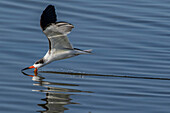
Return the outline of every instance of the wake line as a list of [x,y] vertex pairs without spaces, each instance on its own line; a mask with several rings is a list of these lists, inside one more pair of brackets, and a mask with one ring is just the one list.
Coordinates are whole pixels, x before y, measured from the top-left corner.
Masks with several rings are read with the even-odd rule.
[[53,74],[57,74],[72,75],[78,75],[83,76],[81,75],[86,76],[102,76],[115,77],[124,78],[128,78],[143,79],[148,79],[163,80],[170,80],[170,78],[165,78],[151,77],[143,77],[137,76],[139,77],[132,76],[128,76],[124,75],[126,76],[116,75],[111,75],[105,74],[107,75],[101,74],[95,74],[81,73],[67,72],[62,72],[48,71],[38,71],[41,73],[47,73],[51,74],[49,73]]

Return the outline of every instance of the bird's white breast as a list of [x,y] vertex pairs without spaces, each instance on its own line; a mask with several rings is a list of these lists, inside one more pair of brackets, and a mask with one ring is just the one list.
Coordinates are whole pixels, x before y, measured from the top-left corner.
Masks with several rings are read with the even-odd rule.
[[57,52],[54,48],[54,50],[51,50],[49,54],[49,50],[44,57],[44,58],[47,62],[48,63],[52,62],[53,61],[64,59],[69,58],[75,56],[75,51],[73,50],[69,50],[65,49],[57,50]]

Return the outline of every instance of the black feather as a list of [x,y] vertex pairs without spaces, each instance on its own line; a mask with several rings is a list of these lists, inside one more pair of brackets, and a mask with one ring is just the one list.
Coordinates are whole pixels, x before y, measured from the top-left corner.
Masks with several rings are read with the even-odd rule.
[[43,64],[44,63],[44,59],[43,58],[35,62],[35,64]]
[[41,16],[40,25],[43,30],[45,30],[47,26],[51,24],[51,23],[55,23],[57,21],[57,17],[55,11],[55,7],[52,5],[48,5],[44,11],[43,12]]

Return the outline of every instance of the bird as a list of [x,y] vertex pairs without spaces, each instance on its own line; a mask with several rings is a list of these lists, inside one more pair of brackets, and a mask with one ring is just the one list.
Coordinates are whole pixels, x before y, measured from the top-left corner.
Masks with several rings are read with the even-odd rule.
[[45,55],[44,57],[37,61],[31,66],[25,68],[20,71],[23,71],[29,69],[34,69],[34,73],[37,73],[39,68],[40,68],[54,61],[60,60],[76,56],[83,54],[91,54],[92,49],[84,50],[79,49],[77,48],[73,48],[73,47],[69,40],[67,36],[71,31],[74,26],[71,24],[67,22],[63,21],[57,21],[57,16],[55,10],[55,6],[51,5],[48,5],[43,12],[41,16],[40,23],[41,28],[44,33],[46,36],[48,40],[49,44],[49,49]]

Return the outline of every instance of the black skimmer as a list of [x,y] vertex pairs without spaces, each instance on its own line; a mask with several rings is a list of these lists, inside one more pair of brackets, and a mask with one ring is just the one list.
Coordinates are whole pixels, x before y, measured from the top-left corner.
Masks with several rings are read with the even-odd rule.
[[71,24],[63,21],[57,22],[57,17],[55,11],[55,7],[52,5],[48,5],[44,11],[43,12],[41,16],[40,25],[44,33],[47,37],[49,42],[49,49],[46,54],[43,58],[35,62],[33,65],[23,69],[22,68],[22,72],[23,70],[35,68],[34,72],[37,73],[38,69],[39,68],[44,66],[54,61],[68,58],[82,54],[87,54],[91,53],[91,50],[83,50],[75,48],[73,48],[73,47],[69,41],[67,37],[67,33],[68,35],[74,26]]

